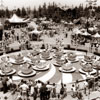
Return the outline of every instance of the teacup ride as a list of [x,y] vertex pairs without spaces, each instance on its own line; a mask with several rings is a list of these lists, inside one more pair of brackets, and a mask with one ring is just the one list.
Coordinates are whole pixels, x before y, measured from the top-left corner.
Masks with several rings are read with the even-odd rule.
[[96,72],[95,68],[94,70],[93,67],[92,63],[82,62],[81,63],[82,68],[79,69],[79,72],[83,74],[87,74],[86,75],[89,73],[91,75],[96,73]]
[[0,74],[3,76],[7,76],[12,75],[16,73],[16,71],[13,67],[12,69],[12,64],[10,62],[4,63],[6,62],[2,62],[1,67],[2,65],[1,71],[0,69]]
[[58,50],[59,51],[54,52],[54,57],[62,57],[63,56],[63,52]]
[[31,62],[30,63],[31,65],[35,65],[36,63],[36,61],[37,63],[39,59],[36,57],[32,57],[34,56],[30,57]]
[[5,62],[9,61],[9,58],[11,57],[4,55],[1,57],[1,61]]
[[36,75],[36,71],[35,71],[32,69],[30,64],[28,63],[24,63],[26,64],[20,65],[21,66],[21,70],[19,72],[18,70],[18,75],[22,77],[30,77]]
[[66,61],[64,58],[57,57],[56,60],[57,61],[53,64],[57,67],[60,67],[67,62]]
[[44,51],[42,52],[41,53],[41,59],[46,60],[51,60],[53,58],[50,56],[50,52],[48,51]]
[[40,54],[40,52],[36,50],[29,52],[33,55],[31,56],[36,56]]
[[87,55],[84,55],[84,61],[89,62],[91,62],[97,58],[91,53],[87,53]]
[[49,64],[47,64],[45,60],[40,60],[36,65],[32,66],[33,69],[37,71],[45,71],[49,69],[50,68]]
[[70,64],[72,63],[70,62],[67,63],[62,65],[63,66],[59,68],[59,71],[65,73],[72,73],[76,71],[76,68],[72,66],[74,65]]
[[76,54],[74,52],[70,52],[69,54],[68,52],[67,58],[71,63],[75,63],[79,61],[79,59],[78,59]]
[[100,70],[100,61],[98,60],[96,61],[94,61],[93,64],[93,68],[97,70]]
[[15,58],[13,62],[11,63],[18,65],[24,64],[26,61],[24,60],[24,56],[20,54],[18,54]]

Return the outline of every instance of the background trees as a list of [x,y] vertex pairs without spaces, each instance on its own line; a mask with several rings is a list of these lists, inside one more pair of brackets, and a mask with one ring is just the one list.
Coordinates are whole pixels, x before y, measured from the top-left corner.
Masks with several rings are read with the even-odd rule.
[[[35,6],[34,9],[29,8],[31,7],[25,8],[26,7],[18,8],[16,10],[16,14],[21,17],[30,17],[30,14],[33,18],[37,18],[46,17],[48,21],[50,19],[51,19],[56,22],[60,22],[61,19],[68,21],[73,21],[75,19],[79,19],[77,18],[83,17],[88,18],[90,15],[90,11],[88,11],[92,8],[90,7],[83,7],[83,4],[81,4],[77,7],[71,8],[69,8],[65,10],[58,6],[57,5],[57,4],[53,2],[54,3],[49,3],[48,6],[45,2],[42,6],[40,5],[36,10]],[[7,8],[4,10],[0,10],[0,17],[4,17],[9,18],[14,13],[13,10],[11,11]],[[100,19],[100,6],[94,8],[95,10],[95,11],[93,14],[92,12],[93,16],[96,16],[96,19]]]

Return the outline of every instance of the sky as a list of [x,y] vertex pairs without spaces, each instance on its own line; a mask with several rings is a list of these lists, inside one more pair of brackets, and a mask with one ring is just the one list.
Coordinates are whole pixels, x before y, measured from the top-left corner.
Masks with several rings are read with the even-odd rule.
[[[47,4],[54,2],[58,4],[60,3],[61,5],[65,5],[66,3],[66,5],[71,7],[73,5],[74,6],[78,6],[80,4],[86,5],[86,3],[87,5],[86,0],[3,0],[3,4],[4,6],[9,8],[10,9],[18,8],[19,7],[20,8],[25,7],[29,7],[30,6],[33,10],[34,6],[35,6],[37,9],[39,5],[43,5],[45,1],[46,5]],[[100,0],[98,0],[97,3],[97,5],[100,5]]]

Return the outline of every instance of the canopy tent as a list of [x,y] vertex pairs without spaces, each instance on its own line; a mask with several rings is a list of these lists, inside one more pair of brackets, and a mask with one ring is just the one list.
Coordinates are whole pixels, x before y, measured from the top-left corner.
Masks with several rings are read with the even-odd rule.
[[29,33],[31,40],[39,40],[42,32],[43,31],[39,31],[36,29],[30,32]]
[[25,23],[25,20],[24,22],[23,18],[18,17],[16,14],[12,14],[14,15],[9,19],[7,20],[11,23]]
[[43,32],[41,31],[39,31],[35,29],[36,30],[34,30],[28,33],[33,34],[39,35]]
[[93,27],[88,28],[88,30],[93,31],[97,30],[97,28],[95,26]]
[[38,26],[35,22],[31,21],[33,22],[31,22],[28,24],[28,28],[30,28],[36,30],[37,30]]
[[92,35],[88,33],[85,29],[81,29],[81,30],[77,28],[75,30],[74,28],[74,32],[73,30],[74,34],[79,34],[84,36],[88,36]]
[[91,37],[97,38],[100,38],[100,34],[98,33],[96,33],[96,34]]
[[90,27],[89,29],[88,27],[88,32],[92,35],[96,34],[98,32],[98,28],[96,27]]

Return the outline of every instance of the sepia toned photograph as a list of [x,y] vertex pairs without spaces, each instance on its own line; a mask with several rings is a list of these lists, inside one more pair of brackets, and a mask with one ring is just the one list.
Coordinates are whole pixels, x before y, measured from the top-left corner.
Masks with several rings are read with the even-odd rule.
[[100,100],[100,0],[0,0],[0,100]]

